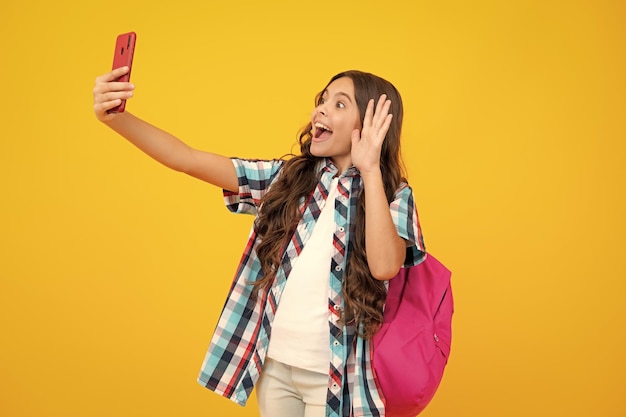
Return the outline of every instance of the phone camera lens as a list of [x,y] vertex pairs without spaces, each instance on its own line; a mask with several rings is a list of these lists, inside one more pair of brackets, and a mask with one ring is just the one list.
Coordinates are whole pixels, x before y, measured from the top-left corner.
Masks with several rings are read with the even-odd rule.
[[124,47],[122,47],[121,50],[121,55],[125,54],[124,53]]

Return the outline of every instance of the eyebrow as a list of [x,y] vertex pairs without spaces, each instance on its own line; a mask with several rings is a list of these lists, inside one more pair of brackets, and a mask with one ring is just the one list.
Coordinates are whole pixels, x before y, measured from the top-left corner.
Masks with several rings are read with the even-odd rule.
[[[334,96],[343,96],[349,100],[351,104],[353,102],[351,98],[347,93],[340,91],[336,93],[335,92]],[[322,96],[322,97],[325,95],[330,94],[327,89],[323,91]]]

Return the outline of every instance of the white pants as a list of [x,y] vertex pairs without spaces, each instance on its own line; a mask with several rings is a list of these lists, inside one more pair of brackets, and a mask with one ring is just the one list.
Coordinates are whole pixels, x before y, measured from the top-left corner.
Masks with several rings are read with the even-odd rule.
[[329,375],[290,366],[266,357],[261,375],[256,387],[257,399],[261,417],[325,417],[326,399]]

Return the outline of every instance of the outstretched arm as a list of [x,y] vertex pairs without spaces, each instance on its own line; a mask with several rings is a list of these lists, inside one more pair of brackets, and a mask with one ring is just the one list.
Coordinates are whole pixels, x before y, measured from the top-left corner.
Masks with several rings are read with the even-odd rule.
[[235,169],[230,159],[224,156],[195,149],[189,146],[174,136],[158,128],[127,112],[119,113],[108,113],[109,110],[120,104],[122,99],[129,99],[133,96],[134,85],[130,83],[118,82],[114,80],[128,72],[128,67],[122,67],[96,78],[94,90],[94,111],[97,118],[155,160],[170,168],[187,174],[227,190],[236,191],[238,187],[238,181]]
[[364,186],[366,214],[365,218],[366,238],[366,248],[368,265],[374,278],[381,280],[387,280],[393,278],[398,272],[404,261],[406,254],[406,241],[399,236],[391,215],[389,204],[386,197],[380,166],[380,156],[383,142],[390,125],[392,116],[389,112],[391,102],[383,94],[379,99],[374,113],[374,101],[370,100],[364,118],[363,128],[360,132],[355,130],[352,136],[352,161],[355,167],[359,169]]

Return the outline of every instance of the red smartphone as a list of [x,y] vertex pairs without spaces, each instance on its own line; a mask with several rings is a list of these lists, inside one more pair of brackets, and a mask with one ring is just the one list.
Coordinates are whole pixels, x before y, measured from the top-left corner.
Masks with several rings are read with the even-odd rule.
[[[122,67],[127,66],[132,70],[132,65],[135,48],[136,38],[136,32],[130,32],[128,33],[120,34],[117,38],[116,42],[113,62],[112,69],[116,69]],[[126,100],[122,100],[122,103],[109,111],[110,112],[124,112],[125,108]],[[131,71],[130,71],[116,80],[116,81],[129,82]]]

